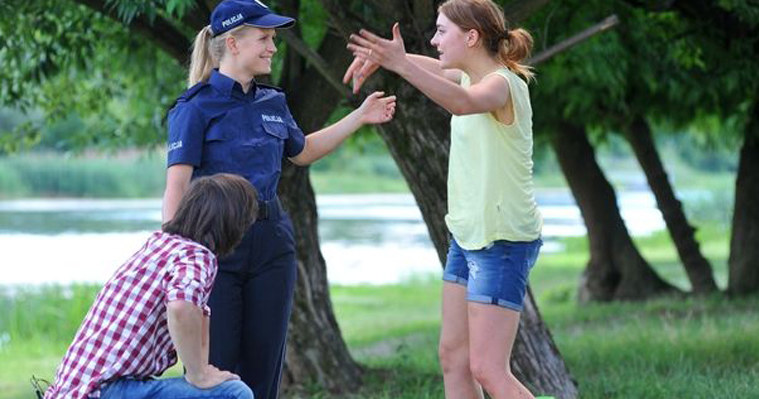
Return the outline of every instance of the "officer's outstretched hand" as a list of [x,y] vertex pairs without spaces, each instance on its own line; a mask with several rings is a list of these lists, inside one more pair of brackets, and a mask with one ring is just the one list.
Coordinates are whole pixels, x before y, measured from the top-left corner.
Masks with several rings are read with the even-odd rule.
[[377,91],[368,96],[357,110],[361,117],[361,121],[365,124],[380,124],[392,120],[395,111],[396,103],[396,96],[388,96],[384,97],[384,92]]

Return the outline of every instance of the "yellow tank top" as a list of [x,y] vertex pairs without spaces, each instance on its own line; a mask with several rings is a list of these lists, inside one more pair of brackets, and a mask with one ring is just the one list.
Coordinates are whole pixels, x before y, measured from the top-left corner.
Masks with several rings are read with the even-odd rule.
[[[482,249],[496,240],[523,241],[532,241],[540,237],[543,221],[535,200],[532,176],[533,161],[532,112],[527,84],[506,67],[495,72],[507,81],[513,103],[514,119],[510,125],[500,123],[491,112],[451,117],[451,144],[448,177],[448,213],[445,218],[448,229],[461,247],[468,250]],[[462,73],[461,85],[469,88],[470,78]]]

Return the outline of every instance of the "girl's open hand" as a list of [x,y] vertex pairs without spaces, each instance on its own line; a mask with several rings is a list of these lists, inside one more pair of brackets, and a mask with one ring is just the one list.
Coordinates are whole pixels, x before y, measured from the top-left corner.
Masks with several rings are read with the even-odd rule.
[[346,71],[343,78],[343,83],[346,84],[350,81],[352,81],[352,88],[353,94],[357,94],[360,88],[363,84],[373,73],[379,69],[379,65],[360,56],[355,56],[353,61]]
[[362,123],[367,124],[380,124],[392,120],[395,111],[396,103],[396,96],[391,96],[383,97],[384,92],[374,92],[366,98],[358,109],[359,114],[361,118]]
[[357,58],[363,58],[384,68],[397,73],[407,61],[405,48],[398,23],[396,22],[392,28],[393,37],[391,41],[376,35],[369,31],[363,29],[357,34],[352,34],[347,48],[352,51]]

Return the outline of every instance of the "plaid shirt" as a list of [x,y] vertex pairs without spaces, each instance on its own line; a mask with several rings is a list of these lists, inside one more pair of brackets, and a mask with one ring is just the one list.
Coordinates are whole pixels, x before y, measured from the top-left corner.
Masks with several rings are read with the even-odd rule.
[[216,258],[210,250],[195,242],[182,237],[161,232],[154,232],[142,248],[117,270],[98,295],[83,322],[57,371],[55,382],[46,392],[45,399],[100,397],[101,384],[126,376],[141,379],[159,375],[177,362],[177,355],[168,330],[166,303],[178,300],[190,302],[202,309],[205,316],[211,316],[207,303],[217,269]]

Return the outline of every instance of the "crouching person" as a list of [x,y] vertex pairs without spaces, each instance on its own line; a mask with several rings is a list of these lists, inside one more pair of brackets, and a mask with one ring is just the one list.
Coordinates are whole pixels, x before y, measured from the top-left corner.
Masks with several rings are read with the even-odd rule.
[[[209,310],[207,302],[217,270],[217,257],[230,253],[256,218],[258,207],[256,191],[244,178],[228,174],[218,174],[196,179],[181,200],[174,218],[162,226],[162,230],[151,235],[143,247],[121,266],[100,291],[57,370],[55,381],[45,394],[45,399],[94,398],[110,399],[121,398],[253,398],[253,393],[235,374],[217,369],[208,363]],[[177,354],[186,370],[184,377],[161,379],[153,379],[177,362]]]

